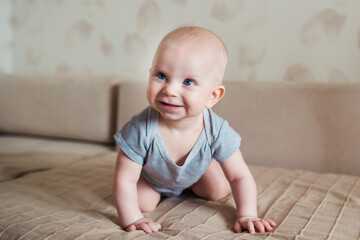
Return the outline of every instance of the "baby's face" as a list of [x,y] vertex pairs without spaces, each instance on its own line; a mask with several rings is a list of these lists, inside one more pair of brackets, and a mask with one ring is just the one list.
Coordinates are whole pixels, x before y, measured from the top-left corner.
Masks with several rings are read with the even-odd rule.
[[147,92],[147,98],[150,105],[158,111],[163,118],[170,120],[178,120],[197,117],[201,115],[204,108],[213,106],[210,103],[213,97],[213,90],[219,83],[218,79],[219,75],[219,61],[217,55],[207,47],[196,46],[182,42],[181,46],[175,44],[160,46],[154,58],[150,74]]

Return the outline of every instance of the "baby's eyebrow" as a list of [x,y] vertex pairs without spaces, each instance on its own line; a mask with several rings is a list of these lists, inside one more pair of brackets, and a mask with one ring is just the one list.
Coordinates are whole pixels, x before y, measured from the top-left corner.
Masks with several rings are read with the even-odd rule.
[[160,67],[160,65],[153,65],[154,70],[155,69],[159,69]]
[[191,73],[189,73],[185,75],[185,79],[187,79],[200,80],[201,78],[201,76],[195,72]]

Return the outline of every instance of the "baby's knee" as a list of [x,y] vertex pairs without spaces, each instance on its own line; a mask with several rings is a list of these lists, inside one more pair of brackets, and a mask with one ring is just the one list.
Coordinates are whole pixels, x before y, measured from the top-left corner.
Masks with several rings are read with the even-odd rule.
[[141,211],[142,212],[151,212],[155,210],[160,200],[160,195],[159,193],[154,191],[152,194],[139,194],[139,208]]
[[196,191],[195,194],[197,194],[199,196],[212,201],[216,201],[222,199],[223,199],[228,196],[231,192],[231,187],[226,184],[214,184],[214,185],[206,187],[207,188],[202,188],[201,191]]
[[146,202],[140,202],[139,205],[139,207],[142,213],[147,212],[153,212],[156,208],[157,205],[152,203]]
[[231,191],[230,187],[224,186],[223,187],[216,189],[212,189],[212,191],[208,193],[208,195],[207,199],[212,200],[210,201],[215,201],[226,198],[231,192]]
[[147,181],[141,176],[138,182],[137,187],[138,195],[139,207],[142,213],[143,212],[150,212],[154,211],[158,204],[160,200],[160,193],[156,191],[153,187],[149,185]]

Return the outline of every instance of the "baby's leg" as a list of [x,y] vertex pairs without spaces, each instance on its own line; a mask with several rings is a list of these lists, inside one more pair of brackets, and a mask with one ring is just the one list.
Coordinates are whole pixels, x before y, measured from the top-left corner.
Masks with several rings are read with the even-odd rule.
[[154,211],[156,207],[160,200],[160,193],[155,190],[141,175],[140,178],[137,184],[138,197],[139,205],[141,212],[149,212]]
[[192,185],[191,190],[197,195],[204,198],[211,200],[218,200],[224,198],[231,192],[231,188],[229,183],[225,176],[225,175],[220,165],[216,160],[212,160],[209,167],[205,173],[200,179],[199,181]]

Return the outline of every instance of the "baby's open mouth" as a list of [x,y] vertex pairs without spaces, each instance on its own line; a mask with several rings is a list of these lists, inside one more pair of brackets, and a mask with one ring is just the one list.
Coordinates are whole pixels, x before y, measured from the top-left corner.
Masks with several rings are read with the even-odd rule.
[[161,104],[166,106],[173,107],[181,107],[181,105],[176,105],[164,102],[160,101]]

